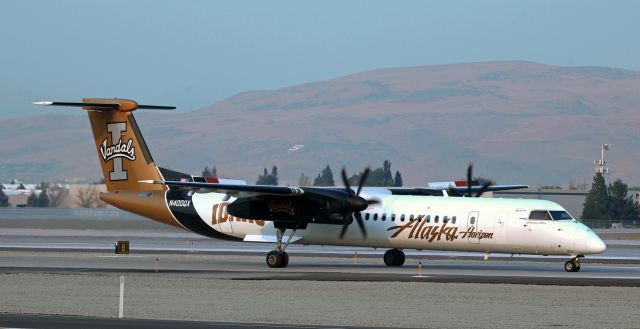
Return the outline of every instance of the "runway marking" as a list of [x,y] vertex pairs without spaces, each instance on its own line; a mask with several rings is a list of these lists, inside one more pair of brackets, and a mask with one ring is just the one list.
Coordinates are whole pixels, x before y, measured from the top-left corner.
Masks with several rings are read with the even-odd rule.
[[104,258],[136,258],[149,257],[153,257],[149,255],[103,255],[97,257]]

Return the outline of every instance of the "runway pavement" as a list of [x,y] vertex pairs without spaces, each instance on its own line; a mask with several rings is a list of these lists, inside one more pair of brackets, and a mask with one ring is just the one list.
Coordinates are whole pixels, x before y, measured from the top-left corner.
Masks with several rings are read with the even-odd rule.
[[[95,317],[69,316],[64,315],[6,314],[0,313],[0,328],[22,328],[71,329],[77,328],[82,329],[88,328],[117,329],[183,329],[198,329],[202,328],[223,329],[229,328],[240,329],[339,329],[356,329],[364,327],[348,327],[304,325],[280,324],[258,323],[225,322],[199,321],[158,320],[146,319],[118,319]],[[366,327],[369,329],[375,329],[375,327]]]
[[[640,286],[640,240],[609,240],[607,252],[583,259],[581,272],[567,273],[562,269],[567,257],[552,256],[495,254],[485,262],[482,253],[407,250],[407,264],[400,268],[387,268],[382,261],[383,249],[344,247],[291,245],[288,250],[291,265],[285,269],[271,269],[266,267],[263,256],[274,247],[270,244],[226,242],[207,238],[142,219],[22,219],[16,220],[0,218],[0,269],[11,272],[22,271],[52,271],[61,272],[74,271],[141,272],[155,270],[157,258],[159,269],[164,272],[204,272],[220,277],[231,275],[236,279],[378,281],[414,281],[583,285]],[[113,255],[115,240],[128,240],[131,244],[131,255]]]
[[[162,327],[210,327],[325,328],[314,324],[336,326],[465,328],[521,328],[544,327],[589,328],[636,328],[638,320],[632,316],[640,306],[638,299],[640,276],[639,244],[637,240],[610,241],[606,254],[584,259],[579,273],[566,273],[563,269],[564,257],[493,255],[489,261],[482,260],[483,254],[424,251],[407,251],[407,264],[400,268],[387,268],[382,261],[383,250],[291,245],[289,268],[271,269],[264,264],[264,256],[273,246],[269,244],[228,243],[204,238],[147,221],[105,220],[4,220],[0,218],[0,314],[0,327],[48,327]],[[111,319],[117,315],[118,279],[125,276],[125,320]],[[131,255],[114,255],[114,242],[121,239],[131,241]],[[181,320],[175,323],[154,320]],[[215,321],[193,323],[188,320]],[[35,313],[54,316],[23,315]]]

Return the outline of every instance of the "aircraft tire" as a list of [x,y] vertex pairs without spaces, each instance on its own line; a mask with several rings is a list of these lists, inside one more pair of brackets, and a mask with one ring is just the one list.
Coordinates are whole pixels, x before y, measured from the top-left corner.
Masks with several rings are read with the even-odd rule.
[[396,249],[391,249],[386,251],[383,257],[383,259],[385,263],[385,265],[392,267],[402,266],[403,265],[405,261],[405,257],[404,253],[400,250]]
[[267,254],[266,259],[266,264],[271,268],[279,268],[286,267],[288,264],[288,256],[286,253],[277,251],[276,250],[272,250]]
[[570,272],[578,272],[580,269],[580,265],[579,263],[574,261],[575,260],[570,260],[566,262],[564,268],[565,266],[565,271]]
[[396,249],[397,255],[397,261],[395,266],[397,266],[399,267],[404,265],[406,258],[404,252],[400,250]]
[[394,251],[394,249],[391,249],[386,251],[383,257],[384,262],[386,266],[394,266],[395,262],[396,254]]

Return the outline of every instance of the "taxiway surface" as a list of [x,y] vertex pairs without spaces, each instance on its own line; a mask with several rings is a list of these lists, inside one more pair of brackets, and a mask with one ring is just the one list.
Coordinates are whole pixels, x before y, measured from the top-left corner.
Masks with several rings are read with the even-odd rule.
[[[604,254],[589,256],[582,261],[582,270],[577,273],[565,273],[562,266],[567,257],[532,255],[493,254],[486,262],[482,253],[406,250],[407,261],[405,266],[398,268],[385,267],[382,261],[383,249],[344,247],[293,245],[289,246],[290,264],[287,269],[270,269],[264,265],[264,255],[273,248],[272,244],[228,242],[203,237],[143,219],[0,219],[0,267],[6,271],[136,271],[141,272],[155,270],[157,264],[160,271],[183,272],[206,272],[213,276],[222,277],[226,275],[246,279],[259,278],[273,280],[337,280],[465,282],[622,286],[640,286],[640,240],[607,240],[608,248]],[[113,255],[115,240],[130,240],[131,255]]]
[[[304,325],[465,328],[525,328],[547,326],[561,326],[571,328],[636,328],[640,275],[639,244],[637,240],[609,241],[609,249],[604,254],[585,259],[579,273],[564,273],[562,257],[494,255],[486,262],[482,254],[408,251],[407,264],[400,268],[385,267],[381,259],[384,250],[294,245],[289,250],[291,260],[288,269],[269,269],[264,263],[264,254],[273,247],[269,244],[247,244],[216,241],[145,221],[99,220],[0,220],[0,297],[0,312],[20,314],[31,313],[113,317],[117,315],[118,283],[120,275],[125,277],[125,318],[227,321],[240,325],[251,323],[282,323]],[[130,240],[131,255],[113,255],[115,240]]]

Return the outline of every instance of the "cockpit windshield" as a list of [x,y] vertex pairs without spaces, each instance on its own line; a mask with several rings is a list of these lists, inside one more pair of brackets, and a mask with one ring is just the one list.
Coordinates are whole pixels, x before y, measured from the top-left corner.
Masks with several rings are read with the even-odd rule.
[[551,220],[551,218],[548,212],[549,211],[534,210],[533,212],[532,210],[529,216],[529,219],[536,220]]
[[530,212],[529,219],[534,220],[573,220],[573,218],[568,212],[564,211],[554,211],[538,210],[534,210]]
[[573,220],[573,218],[568,212],[564,211],[550,211],[550,213],[554,220]]

